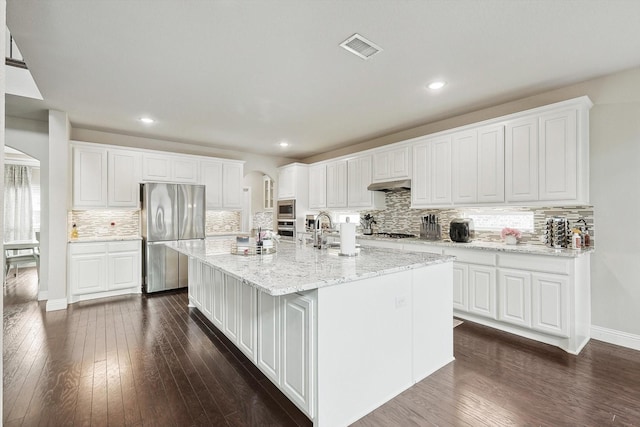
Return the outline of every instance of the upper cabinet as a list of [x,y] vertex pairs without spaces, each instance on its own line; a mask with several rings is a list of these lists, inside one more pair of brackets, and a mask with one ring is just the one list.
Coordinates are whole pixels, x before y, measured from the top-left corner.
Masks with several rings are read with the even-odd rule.
[[347,160],[348,182],[348,187],[347,192],[348,200],[347,204],[349,208],[362,209],[380,209],[385,207],[385,197],[384,193],[377,191],[370,191],[366,188],[372,183],[372,155],[365,155]]
[[523,119],[508,122],[506,126],[505,163],[506,200],[515,202],[528,201],[534,201],[538,199],[538,117],[528,117]]
[[278,170],[278,188],[277,192],[279,200],[286,199],[295,199],[298,201],[303,198],[307,201],[304,203],[305,207],[308,203],[308,173],[309,173],[307,164],[293,163],[288,165],[280,167]]
[[410,145],[403,145],[389,149],[382,149],[374,150],[373,155],[373,182],[382,182],[392,180],[406,179],[410,178]]
[[137,208],[139,204],[139,188],[140,154],[135,151],[97,147],[93,145],[75,144],[72,146],[73,158],[72,207],[77,209],[114,207],[115,208]]
[[272,210],[274,206],[274,185],[273,181],[270,176],[264,174],[263,179],[263,210]]
[[338,160],[326,164],[326,181],[327,195],[326,202],[328,208],[347,208],[347,190],[348,186],[347,179],[347,160]]
[[413,146],[413,170],[411,196],[412,200],[412,207],[428,207],[436,205],[447,205],[451,203],[451,136],[446,136],[417,140]]
[[243,162],[220,160],[200,160],[200,181],[199,183],[206,186],[206,199],[207,209],[242,209]]
[[578,155],[577,138],[577,110],[571,109],[542,115],[539,120],[539,148],[538,153],[539,165],[539,199],[544,200],[572,200],[577,198],[578,189],[577,182]]
[[324,162],[319,164],[314,164],[309,166],[309,208],[317,210],[327,208],[327,166]]
[[145,181],[154,181],[197,184],[198,180],[198,168],[197,159],[191,157],[181,156],[173,154],[149,153],[143,153],[143,164],[142,179]]
[[72,141],[72,209],[103,208],[139,208],[139,182],[150,181],[201,184],[206,185],[207,209],[242,209],[243,161],[177,154],[135,149],[125,149],[100,144]]
[[504,126],[487,126],[481,128],[455,133],[452,137],[452,200],[454,204],[467,204],[495,202],[504,202]]

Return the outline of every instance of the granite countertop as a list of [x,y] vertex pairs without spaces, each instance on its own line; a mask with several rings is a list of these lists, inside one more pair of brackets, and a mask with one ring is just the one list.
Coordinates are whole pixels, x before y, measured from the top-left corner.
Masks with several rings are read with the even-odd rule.
[[392,239],[392,238],[369,236],[360,235],[356,238],[364,240],[373,240],[391,242],[412,245],[435,246],[440,247],[494,251],[538,255],[543,255],[575,258],[595,251],[594,247],[579,250],[569,249],[555,249],[540,245],[526,244],[508,245],[502,242],[472,241],[468,243],[460,243],[447,240],[432,241],[415,238]]
[[84,236],[73,239],[70,238],[68,241],[70,243],[79,243],[98,242],[121,241],[142,240],[142,236],[129,236],[114,235],[110,236]]
[[232,255],[229,248],[235,239],[223,240],[215,240],[170,242],[164,243],[169,247],[185,254],[201,260],[271,295],[282,295],[311,290],[367,278],[453,261],[455,257],[405,251],[401,252],[378,248],[360,248],[359,255],[351,257],[339,256],[337,250],[319,250],[309,246],[300,246],[292,242],[280,242],[276,253],[269,255]]

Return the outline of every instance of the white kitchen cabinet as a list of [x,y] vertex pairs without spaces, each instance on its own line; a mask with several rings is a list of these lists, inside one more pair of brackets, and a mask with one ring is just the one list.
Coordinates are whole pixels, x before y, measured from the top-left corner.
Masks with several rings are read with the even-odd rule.
[[230,162],[218,160],[202,160],[199,165],[200,167],[200,184],[205,185],[206,201],[207,209],[242,209],[243,164],[239,162]]
[[223,165],[221,161],[200,161],[200,184],[205,185],[205,196],[207,209],[221,209],[223,206]]
[[462,263],[454,262],[453,265],[453,305],[454,309],[465,311],[469,311],[469,298],[468,275],[468,266]]
[[372,183],[372,156],[366,155],[347,160],[348,181],[347,196],[348,200],[347,204],[349,208],[360,209],[381,209],[385,207],[385,197],[384,193],[376,191],[370,191],[366,188]]
[[78,242],[70,243],[68,248],[69,258],[68,264],[69,302],[74,302],[85,300],[131,293],[139,293],[141,289],[141,240],[131,240],[129,241],[92,242]]
[[539,200],[573,200],[577,198],[577,166],[578,162],[577,141],[577,109],[572,109],[541,115],[540,120],[539,147]]
[[69,280],[70,294],[75,296],[79,295],[99,293],[107,291],[107,246],[105,242],[95,243],[71,244],[69,247]]
[[531,277],[530,273],[519,270],[500,269],[498,273],[498,282],[500,307],[498,319],[505,322],[528,328],[531,328]]
[[201,303],[198,298],[198,288],[200,285],[200,276],[199,271],[203,265],[193,258],[188,258],[188,295],[190,303],[194,306],[200,308]]
[[478,157],[477,182],[477,202],[482,203],[504,202],[505,198],[505,177],[504,160],[505,156],[504,149],[504,126],[500,125],[498,126],[487,126],[483,127],[478,130],[478,146],[477,153]]
[[569,337],[569,315],[570,311],[569,290],[569,280],[567,276],[540,273],[535,272],[531,274],[532,290],[532,325],[533,329],[546,333],[563,337]]
[[210,286],[212,289],[212,314],[210,319],[212,322],[218,329],[223,330],[225,311],[225,295],[224,297],[226,275],[220,270],[216,268],[213,271],[213,279],[211,284],[205,284],[205,286]]
[[317,210],[327,208],[327,165],[324,163],[309,165],[309,208]]
[[373,152],[373,181],[377,182],[393,180],[406,179],[410,179],[410,148],[407,144],[389,149],[383,148]]
[[313,323],[315,315],[315,301],[307,295],[295,294],[281,296],[282,306],[282,365],[281,390],[298,406],[308,414],[313,415],[313,406],[312,391],[314,387],[313,381],[314,363],[314,352],[313,343],[316,339],[311,335],[314,330]]
[[196,158],[171,154],[166,154],[143,152],[142,159],[143,163],[142,172],[142,179],[145,181],[153,181],[196,184],[198,180],[198,166]]
[[107,176],[108,172],[107,167],[108,162],[107,149],[103,148],[83,146],[74,146],[72,150],[73,152],[73,176],[72,191],[73,207],[81,209],[85,208],[106,207],[108,202],[107,197]]
[[347,190],[348,186],[347,177],[347,161],[343,160],[327,163],[326,167],[327,185],[326,203],[328,208],[347,208]]
[[505,149],[505,195],[506,201],[515,202],[534,201],[538,200],[538,116],[532,116],[510,122],[506,124]]
[[436,205],[450,205],[451,201],[451,136],[447,135],[441,137],[417,140],[413,146],[413,168],[411,196],[412,200],[412,207],[428,207]]
[[210,285],[214,280],[215,269],[213,267],[200,263],[201,268],[196,270],[199,275],[199,287],[202,291],[198,292],[202,299],[200,308],[208,319],[212,319],[213,309],[213,286]]
[[141,180],[141,154],[137,151],[108,149],[108,207],[135,208],[139,207],[139,199],[140,189],[139,184]]
[[238,297],[240,283],[238,279],[229,275],[225,275],[224,286],[224,290],[223,331],[232,342],[238,343],[239,323],[238,315],[239,305]]
[[252,362],[256,363],[257,331],[257,289],[244,283],[238,282],[238,338],[237,343],[238,347]]
[[269,211],[273,210],[274,204],[274,184],[272,179],[267,175],[263,175],[263,204],[262,208]]
[[229,162],[223,162],[223,170],[222,189],[223,201],[222,206],[226,209],[241,209],[243,201],[243,163]]
[[477,202],[478,152],[478,137],[476,129],[469,131],[457,133],[452,136],[452,200],[454,203],[469,204]]
[[280,384],[281,376],[281,368],[280,370],[281,359],[281,298],[277,296],[272,296],[262,292],[258,292],[258,324],[257,365],[261,370],[270,380],[276,384]]
[[469,265],[469,312],[477,315],[495,319],[497,315],[496,284],[496,269],[492,267],[473,265]]
[[296,199],[298,205],[308,206],[308,192],[309,188],[308,183],[308,166],[300,163],[294,163],[278,168],[278,174],[277,191],[279,200],[288,199]]

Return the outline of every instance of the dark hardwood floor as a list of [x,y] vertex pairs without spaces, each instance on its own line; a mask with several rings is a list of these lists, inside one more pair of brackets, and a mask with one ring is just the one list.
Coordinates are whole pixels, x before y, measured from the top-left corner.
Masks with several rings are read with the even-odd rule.
[[[36,277],[34,269],[21,269],[18,278],[9,278],[4,288],[4,426],[133,425],[171,426],[291,426],[312,424],[258,370],[195,310],[187,309],[186,292],[149,296],[128,296],[73,304],[66,310],[46,313],[43,303],[36,303]],[[355,423],[359,426],[488,426],[517,425],[571,426],[640,425],[640,353],[593,340],[577,358],[558,349],[466,322],[455,329],[455,361]]]

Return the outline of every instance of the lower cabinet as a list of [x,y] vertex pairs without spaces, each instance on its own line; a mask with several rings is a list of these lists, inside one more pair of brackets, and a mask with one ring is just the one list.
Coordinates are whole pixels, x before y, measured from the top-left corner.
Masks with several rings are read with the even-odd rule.
[[468,266],[462,263],[454,262],[453,265],[453,307],[458,310],[465,311],[469,311],[468,272]]
[[130,241],[92,242],[73,242],[68,245],[69,259],[68,272],[69,302],[74,302],[128,293],[139,293],[141,289],[141,244],[139,240]]
[[539,331],[563,337],[569,337],[569,314],[570,310],[569,291],[569,278],[566,276],[538,273],[532,273],[531,279],[532,287],[532,328]]
[[189,298],[192,305],[196,307],[221,331],[301,410],[312,418],[314,411],[313,381],[314,363],[315,306],[315,294],[294,294],[282,296],[273,296],[262,292],[215,268],[195,259],[190,259],[189,282]]
[[521,271],[504,269],[499,271],[498,277],[499,297],[501,304],[499,316],[499,320],[520,326],[531,328],[531,277],[530,273]]
[[482,316],[495,319],[497,312],[496,289],[496,269],[492,267],[468,265],[469,277],[469,312]]

